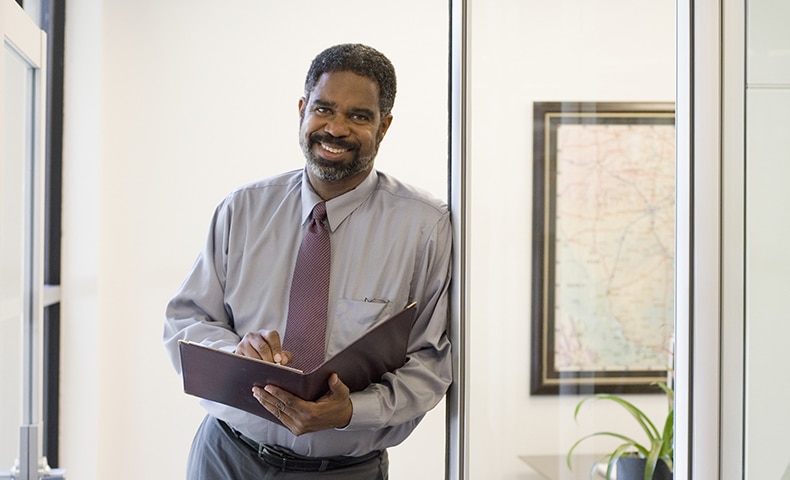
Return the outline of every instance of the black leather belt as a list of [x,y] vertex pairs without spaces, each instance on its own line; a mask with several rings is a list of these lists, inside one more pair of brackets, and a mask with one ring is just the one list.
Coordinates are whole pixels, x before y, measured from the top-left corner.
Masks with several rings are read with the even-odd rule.
[[221,421],[236,438],[237,438],[254,452],[269,465],[284,472],[319,472],[342,469],[362,464],[377,458],[381,455],[381,451],[374,451],[362,456],[305,457],[279,446],[261,444],[239,432]]

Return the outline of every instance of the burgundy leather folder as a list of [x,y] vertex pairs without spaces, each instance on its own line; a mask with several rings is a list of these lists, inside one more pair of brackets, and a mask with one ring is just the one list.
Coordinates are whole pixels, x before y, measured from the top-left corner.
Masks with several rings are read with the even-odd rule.
[[314,371],[306,373],[298,370],[216,349],[192,342],[179,341],[183,383],[185,393],[234,407],[278,423],[276,417],[268,412],[252,395],[252,386],[271,384],[284,389],[306,400],[315,401],[329,391],[328,380],[332,373],[336,373],[352,392],[363,390],[370,384],[378,381],[384,373],[400,368],[405,363],[407,344],[416,313],[415,304],[411,304],[399,313],[379,323],[360,338],[326,361]]

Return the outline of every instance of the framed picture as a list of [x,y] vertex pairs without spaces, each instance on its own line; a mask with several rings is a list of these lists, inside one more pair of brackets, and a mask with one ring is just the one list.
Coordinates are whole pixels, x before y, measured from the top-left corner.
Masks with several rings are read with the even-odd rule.
[[531,394],[643,393],[661,391],[654,383],[666,380],[671,367],[674,327],[675,149],[674,105],[670,103],[551,102],[534,104],[534,158],[532,332]]

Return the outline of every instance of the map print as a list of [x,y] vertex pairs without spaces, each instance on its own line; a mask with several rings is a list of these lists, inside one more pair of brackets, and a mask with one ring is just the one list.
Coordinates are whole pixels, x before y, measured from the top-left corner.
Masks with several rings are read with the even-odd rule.
[[675,152],[675,132],[673,124],[568,124],[557,127],[556,154],[554,273],[554,366],[557,371],[601,371],[666,370],[670,367],[671,341],[674,325]]

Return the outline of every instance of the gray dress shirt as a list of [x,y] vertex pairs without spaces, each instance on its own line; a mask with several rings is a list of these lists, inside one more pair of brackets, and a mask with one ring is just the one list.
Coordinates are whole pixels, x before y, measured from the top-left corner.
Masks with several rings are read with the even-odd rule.
[[[440,401],[451,382],[451,349],[446,332],[448,317],[448,290],[451,272],[451,224],[446,204],[375,169],[356,189],[327,202],[328,221],[331,232],[331,270],[326,353],[328,359],[382,319],[387,318],[413,302],[417,302],[417,318],[409,340],[407,364],[360,392],[352,393],[353,414],[349,426],[296,436],[285,428],[234,408],[203,400],[206,411],[259,442],[287,447],[299,454],[311,456],[358,455],[396,445],[405,439],[428,411]],[[297,252],[314,205],[322,200],[311,188],[304,170],[297,170],[248,185],[231,193],[215,210],[206,244],[183,284],[167,306],[164,333],[164,345],[176,370],[180,372],[177,341],[183,339],[233,351],[245,333],[267,328],[285,333],[290,284]]]

